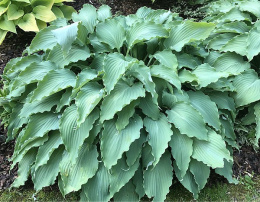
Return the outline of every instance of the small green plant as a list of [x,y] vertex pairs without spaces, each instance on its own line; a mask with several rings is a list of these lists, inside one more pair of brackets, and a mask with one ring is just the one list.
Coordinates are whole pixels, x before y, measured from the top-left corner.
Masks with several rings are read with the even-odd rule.
[[[58,177],[59,189],[64,196],[71,192],[81,190],[81,199],[85,201],[107,201],[113,198],[117,201],[138,201],[145,195],[157,201],[164,201],[169,190],[174,173],[183,186],[197,198],[200,191],[206,185],[211,169],[227,178],[231,182],[237,182],[232,177],[232,147],[237,147],[234,131],[234,124],[238,108],[252,104],[257,108],[260,99],[259,78],[249,62],[241,55],[231,52],[214,51],[206,44],[213,38],[218,27],[217,22],[196,22],[184,20],[177,15],[165,10],[154,10],[144,7],[139,9],[135,15],[112,17],[109,6],[103,6],[96,10],[92,5],[85,5],[79,12],[72,15],[73,22],[68,24],[66,20],[59,19],[39,32],[25,52],[26,56],[11,60],[4,69],[4,87],[1,93],[2,116],[8,128],[8,140],[16,139],[15,150],[12,159],[14,165],[19,164],[18,177],[12,185],[16,187],[23,185],[30,174],[36,191],[53,184]],[[250,29],[258,29],[259,23],[255,23]],[[254,55],[258,55],[260,50],[254,50]]]
[[10,32],[16,33],[16,25],[23,30],[26,31],[38,32],[40,30],[46,27],[48,23],[56,19],[56,18],[65,17],[69,19],[71,18],[71,15],[75,10],[70,6],[63,5],[62,2],[70,2],[74,0],[1,0],[0,3],[0,46],[5,38],[7,33]]

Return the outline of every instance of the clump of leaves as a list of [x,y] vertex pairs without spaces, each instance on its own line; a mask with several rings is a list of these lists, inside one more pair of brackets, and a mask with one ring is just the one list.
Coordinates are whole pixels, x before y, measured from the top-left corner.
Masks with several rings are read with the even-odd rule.
[[71,19],[71,14],[75,11],[73,7],[64,5],[62,2],[70,2],[74,0],[2,0],[0,3],[0,46],[5,38],[7,33],[10,32],[16,33],[16,26],[20,27],[22,30],[27,31],[37,32],[42,29],[46,27],[48,23],[58,18],[62,18],[66,17],[67,19]]
[[[227,178],[231,182],[237,182],[232,177],[232,147],[237,147],[234,131],[234,122],[237,114],[236,107],[259,100],[258,77],[248,61],[244,61],[243,56],[230,52],[224,53],[207,50],[204,44],[215,28],[215,23],[184,21],[176,14],[163,10],[154,10],[144,7],[139,9],[135,15],[123,16],[112,16],[109,6],[103,6],[96,10],[92,5],[85,5],[78,14],[73,14],[72,18],[74,22],[70,24],[60,19],[38,33],[26,51],[27,56],[11,60],[4,69],[4,87],[2,91],[1,103],[4,120],[8,125],[8,140],[16,138],[15,150],[12,158],[13,164],[19,163],[18,177],[12,187],[22,186],[30,174],[36,191],[54,183],[57,177],[60,190],[64,196],[71,192],[81,190],[81,198],[85,201],[107,201],[111,199],[122,201],[137,201],[145,195],[157,201],[163,201],[169,191],[174,173],[182,184],[197,198],[200,190],[206,185],[211,169]],[[238,83],[244,75],[251,77],[239,85]],[[245,95],[239,87],[245,88],[249,94]],[[44,52],[39,56],[38,51]]]

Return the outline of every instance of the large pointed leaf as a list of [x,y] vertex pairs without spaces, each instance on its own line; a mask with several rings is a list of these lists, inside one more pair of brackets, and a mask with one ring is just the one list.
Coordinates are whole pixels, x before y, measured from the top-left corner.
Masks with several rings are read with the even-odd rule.
[[99,24],[98,24],[96,28],[97,36],[100,41],[107,44],[113,49],[116,48],[120,53],[120,48],[121,48],[125,39],[125,31],[124,29],[116,19],[109,19]]
[[59,148],[54,151],[50,157],[50,158],[47,163],[41,166],[36,170],[32,174],[33,178],[32,179],[34,183],[34,187],[36,191],[38,191],[42,189],[44,187],[49,186],[55,183],[56,177],[58,176],[59,170],[59,164],[62,158],[62,155],[64,151],[64,147],[60,146]]
[[168,36],[168,31],[165,29],[164,29],[162,25],[149,21],[145,21],[143,22],[138,22],[132,25],[130,28],[129,32],[127,32],[126,39],[128,46],[128,50],[129,50],[137,43],[141,41],[150,40],[154,38],[164,38]]
[[164,46],[167,48],[180,52],[184,45],[185,45],[190,42],[198,40],[203,40],[207,38],[210,34],[213,29],[214,29],[215,25],[212,23],[201,22],[183,21],[185,22],[181,24],[176,26],[171,29],[169,38],[165,39]]
[[156,166],[160,159],[163,153],[165,153],[166,148],[168,148],[168,143],[171,139],[171,137],[173,133],[171,129],[171,125],[168,121],[165,115],[161,114],[160,115],[160,119],[155,121],[147,117],[144,120],[144,125],[148,134],[148,144],[151,145],[152,149],[152,153],[154,157],[154,160],[153,165]]
[[38,84],[38,85],[33,94],[31,98],[31,102],[33,101],[40,100],[55,93],[60,91],[69,87],[74,87],[76,83],[76,75],[71,71],[67,69],[61,69],[57,70],[53,70],[48,73]]
[[80,147],[83,145],[85,139],[89,136],[89,132],[93,127],[94,122],[98,119],[99,115],[99,110],[97,109],[92,112],[84,121],[78,128],[77,126],[77,122],[78,114],[76,105],[72,105],[69,107],[65,109],[61,118],[60,127],[61,136],[66,149],[70,155],[73,161],[77,158]]
[[207,140],[208,138],[206,126],[202,116],[201,117],[200,113],[189,104],[183,102],[179,102],[175,104],[174,105],[171,110],[167,110],[166,112],[168,115],[168,120],[175,125],[175,127],[179,129],[181,133],[186,135],[190,137],[195,137],[198,139],[203,140]]
[[154,120],[158,120],[160,116],[160,113],[159,106],[154,103],[151,94],[146,94],[145,98],[141,98],[140,101],[139,107],[145,115],[153,119]]
[[245,45],[247,41],[248,37],[248,34],[243,34],[239,35],[233,38],[221,48],[221,51],[228,52],[228,51],[230,52],[234,52],[243,56],[247,55],[247,47]]
[[110,93],[114,88],[118,81],[129,67],[133,64],[133,60],[132,62],[126,61],[125,57],[121,54],[117,53],[111,53],[113,54],[109,54],[105,59],[104,64],[104,77],[103,77],[105,88],[106,86],[106,91],[107,91],[109,95]]
[[98,170],[98,154],[96,146],[84,144],[81,148],[79,152],[79,156],[75,159],[75,163],[72,163],[70,159],[71,159],[69,153],[66,153],[63,158],[60,164],[60,173],[63,185],[63,195],[65,195],[73,191],[77,191],[80,190],[81,186],[86,183],[91,178],[95,175],[97,170]]
[[46,7],[47,6],[40,5],[35,7],[34,6],[32,13],[34,14],[35,18],[45,22],[50,22],[56,19],[56,18],[55,14],[51,11],[52,10]]
[[203,118],[206,123],[214,128],[219,131],[220,129],[220,125],[218,109],[215,103],[210,100],[209,96],[206,95],[200,91],[195,92],[193,91],[189,91],[188,94],[192,105],[195,109],[199,111]]
[[232,156],[231,158],[230,153],[226,147],[225,141],[222,138],[222,137],[212,130],[209,130],[208,137],[208,141],[199,140],[195,139],[194,141],[193,148],[194,148],[192,157],[197,160],[202,162],[207,165],[213,168],[219,168],[224,167],[224,159],[229,160],[227,161],[232,161]]
[[129,86],[126,82],[120,81],[119,81],[112,92],[107,96],[104,99],[101,106],[101,112],[100,121],[102,122],[105,120],[109,120],[113,118],[115,114],[123,109],[123,108],[131,103],[131,101],[135,100],[139,97],[144,97],[145,95],[145,91],[142,84],[141,83],[137,83],[131,86]]
[[75,100],[75,101],[77,108],[78,114],[78,118],[77,125],[80,126],[85,120],[88,116],[94,109],[98,103],[99,103],[103,96],[104,92],[103,88],[100,84],[93,82],[89,82],[91,83],[87,83],[84,87],[82,87]]
[[259,37],[260,33],[260,26],[258,22],[258,27],[253,27],[250,31],[248,35],[247,44],[247,57],[249,60],[250,61],[252,60],[254,56],[258,55],[260,51],[260,41]]
[[116,130],[115,120],[106,121],[104,124],[104,130],[102,134],[101,143],[101,152],[102,156],[105,166],[109,169],[114,165],[116,165],[118,160],[122,157],[123,152],[128,151],[130,146],[134,141],[140,137],[140,129],[142,128],[143,124],[143,123],[140,117],[137,115],[130,119],[130,122],[128,126],[124,129],[120,131]]
[[109,191],[110,181],[111,181],[109,171],[104,165],[103,163],[99,163],[99,167],[98,170],[93,178],[89,179],[87,183],[81,187],[86,196],[89,201],[109,201],[110,197]]
[[259,86],[260,84],[260,80],[257,74],[254,70],[249,70],[240,75],[239,75],[234,79],[233,84],[235,88],[236,93],[234,94],[234,98],[237,106],[243,106],[254,102],[260,100],[260,90]]
[[216,173],[225,177],[229,182],[229,183],[233,183],[237,184],[239,182],[234,178],[233,177],[233,172],[232,168],[233,166],[233,162],[229,162],[226,160],[224,160],[224,167],[222,168],[216,168],[215,171]]
[[125,184],[123,188],[121,188],[119,192],[115,194],[113,198],[114,198],[115,201],[139,201],[139,197],[135,190],[135,187],[131,179],[128,183]]
[[171,69],[176,71],[178,66],[178,64],[177,57],[172,53],[173,52],[169,50],[165,50],[163,51],[157,52],[152,56],[157,60],[163,65]]
[[97,12],[99,22],[100,21],[104,21],[109,18],[113,16],[112,15],[111,8],[107,5],[103,5],[101,6],[100,6]]
[[153,197],[154,201],[164,201],[166,198],[166,196],[169,191],[169,187],[170,187],[172,183],[173,171],[170,153],[167,150],[162,156],[160,160],[156,166],[152,168],[151,166],[148,170],[144,171],[144,187],[146,195],[150,198]]
[[174,128],[173,129],[173,134],[169,143],[171,150],[172,156],[173,156],[175,160],[179,170],[180,170],[180,176],[183,177],[188,169],[192,153],[193,153],[193,149],[192,144],[193,144],[193,140],[187,136],[180,133],[178,129]]

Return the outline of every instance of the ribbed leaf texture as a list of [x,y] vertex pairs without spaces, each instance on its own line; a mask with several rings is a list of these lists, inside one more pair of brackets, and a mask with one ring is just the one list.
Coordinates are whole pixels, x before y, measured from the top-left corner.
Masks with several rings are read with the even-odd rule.
[[[122,201],[138,201],[145,195],[157,201],[165,200],[174,176],[197,198],[200,190],[204,188],[211,170],[225,177],[231,182],[237,182],[232,177],[232,169],[233,161],[231,147],[237,147],[234,130],[237,115],[241,109],[250,109],[243,123],[256,125],[255,147],[260,137],[260,87],[259,53],[260,25],[257,1],[251,0],[249,5],[240,0],[237,5],[229,4],[224,7],[219,6],[219,2],[214,2],[208,9],[210,15],[202,22],[184,21],[178,16],[168,11],[140,8],[135,15],[112,17],[109,6],[103,6],[98,9],[86,4],[79,12],[73,14],[73,23],[59,20],[38,33],[27,50],[28,55],[11,60],[5,68],[3,77],[4,83],[0,98],[1,118],[8,129],[8,140],[17,139],[12,161],[19,164],[18,177],[12,186],[16,187],[23,185],[31,174],[36,191],[55,183],[56,178],[63,196],[74,191],[81,191],[81,200],[86,201],[108,201],[112,199]],[[10,18],[16,18],[20,13],[9,12]],[[36,9],[38,18],[43,18],[42,11]],[[52,6],[46,3],[46,7]]]

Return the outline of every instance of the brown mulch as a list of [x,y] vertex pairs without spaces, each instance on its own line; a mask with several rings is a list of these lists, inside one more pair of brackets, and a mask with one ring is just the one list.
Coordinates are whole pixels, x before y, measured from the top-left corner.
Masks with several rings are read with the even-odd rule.
[[[172,8],[174,2],[176,5],[176,1],[172,0],[157,0],[153,5],[150,0],[83,0],[76,0],[75,2],[66,4],[71,5],[78,11],[84,3],[89,3],[98,8],[104,3],[105,3],[111,7],[113,14],[117,13],[126,15],[131,14],[136,12],[139,7],[145,6],[150,7],[154,9],[164,9],[168,10]],[[33,33],[28,33],[18,30],[18,35],[10,34],[8,36],[4,42],[0,47],[0,74],[1,74],[6,64],[10,59],[21,56],[23,51],[30,43],[35,34]],[[256,153],[253,148],[245,146],[239,151],[234,151],[234,157],[235,161],[233,169],[235,176],[244,175],[250,173],[260,174],[260,152]],[[1,126],[0,131],[0,191],[9,187],[15,178],[16,176],[17,167],[10,172],[10,166],[11,164],[8,160],[12,155],[14,147],[14,140],[6,144],[3,140],[6,134],[6,133]],[[182,3],[182,4],[177,5],[181,7],[183,11],[186,9],[186,5]],[[183,13],[182,10],[180,16],[185,17],[184,11]]]

